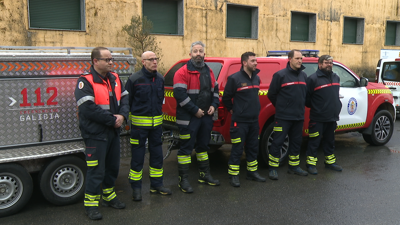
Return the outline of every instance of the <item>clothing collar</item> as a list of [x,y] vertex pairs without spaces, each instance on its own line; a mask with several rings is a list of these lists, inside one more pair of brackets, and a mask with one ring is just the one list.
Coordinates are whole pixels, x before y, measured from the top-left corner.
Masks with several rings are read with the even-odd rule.
[[153,72],[148,71],[143,65],[141,70],[143,74],[147,77],[152,78],[157,76],[157,71],[152,73]]
[[318,74],[316,75],[320,77],[324,76],[329,78],[333,73],[333,72],[329,75],[330,74],[325,74],[323,71],[318,68],[317,69],[316,74]]
[[253,71],[252,74],[251,78],[249,77],[247,73],[246,74],[246,70],[245,72],[243,67],[242,65],[240,70],[244,76],[245,75],[247,78],[248,76],[251,80],[252,79],[261,71],[258,69],[255,70],[257,71]]
[[[190,59],[187,63],[187,67],[189,71],[197,71],[196,66],[195,68],[193,64]],[[204,67],[205,68],[208,73],[210,70],[210,69],[206,63]]]
[[111,83],[115,81],[115,77],[116,76],[112,75],[109,71],[104,78],[94,69],[93,64],[90,69],[90,73],[91,73],[93,77],[93,81],[97,83],[102,83],[108,79],[110,82]]
[[299,70],[295,70],[290,67],[290,62],[287,62],[287,66],[286,66],[288,70],[297,74],[298,74],[303,70],[306,68],[302,65],[301,64],[301,68]]

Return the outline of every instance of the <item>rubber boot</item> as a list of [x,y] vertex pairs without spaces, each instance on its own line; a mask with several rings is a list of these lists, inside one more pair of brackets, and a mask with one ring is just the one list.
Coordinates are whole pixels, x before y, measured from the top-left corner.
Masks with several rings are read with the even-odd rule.
[[203,184],[207,184],[211,186],[219,186],[220,184],[219,180],[214,180],[210,173],[209,160],[205,160],[203,161],[198,161],[199,169],[199,177],[198,182]]
[[246,179],[249,180],[251,180],[259,182],[265,182],[266,180],[266,178],[260,176],[258,172],[256,171],[247,171],[247,175]]
[[179,176],[179,183],[178,185],[181,191],[185,193],[193,193],[193,190],[188,180],[189,174],[188,176],[189,169],[189,165],[191,164],[178,164]]

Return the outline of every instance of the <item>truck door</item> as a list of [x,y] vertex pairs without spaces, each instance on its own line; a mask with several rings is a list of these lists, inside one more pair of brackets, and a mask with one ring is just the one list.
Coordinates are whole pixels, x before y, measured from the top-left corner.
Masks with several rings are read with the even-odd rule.
[[400,61],[383,61],[383,65],[382,63],[381,68],[382,71],[379,78],[379,82],[382,83],[388,87],[391,91],[393,95],[397,113],[399,112],[400,106]]
[[341,130],[350,128],[359,127],[363,126],[366,120],[368,104],[368,90],[364,87],[359,87],[359,83],[357,78],[345,68],[341,65],[337,63],[334,63],[333,72],[337,74],[340,78],[340,91],[339,96],[342,103],[342,108],[339,117],[338,126],[337,130]]

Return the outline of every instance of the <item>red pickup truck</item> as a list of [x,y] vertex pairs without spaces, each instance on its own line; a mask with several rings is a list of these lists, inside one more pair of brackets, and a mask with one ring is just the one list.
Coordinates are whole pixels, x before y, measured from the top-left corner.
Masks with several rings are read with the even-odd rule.
[[[340,118],[336,132],[345,132],[356,131],[362,133],[364,140],[371,145],[384,145],[389,141],[392,135],[396,112],[393,103],[393,97],[389,89],[381,84],[369,82],[366,78],[359,77],[348,68],[339,62],[334,60],[333,71],[340,76],[340,96],[342,103]],[[277,71],[286,67],[288,61],[287,57],[257,57],[257,67],[260,71],[259,76],[261,80],[259,95],[261,106],[259,118],[260,132],[260,152],[259,157],[261,161],[268,162],[269,148],[273,139],[273,123],[275,115],[275,109],[267,97],[268,90],[273,74]],[[179,138],[179,134],[178,129],[175,123],[176,117],[176,101],[173,96],[173,78],[176,71],[186,63],[189,59],[184,59],[176,63],[165,75],[165,103],[163,106],[164,119],[163,124],[163,128],[170,131],[175,138]],[[240,70],[241,65],[240,58],[211,58],[205,58],[205,63],[212,69],[218,82],[221,100],[228,76]],[[221,101],[221,103],[216,114],[210,143],[210,147],[217,148],[224,144],[231,144],[229,129],[231,117]],[[314,57],[303,57],[303,65],[306,67],[305,72],[309,76],[316,71],[318,66],[318,58]],[[304,137],[308,137],[309,108],[306,108],[303,133]],[[286,158],[289,142],[286,140],[281,150],[281,160]]]

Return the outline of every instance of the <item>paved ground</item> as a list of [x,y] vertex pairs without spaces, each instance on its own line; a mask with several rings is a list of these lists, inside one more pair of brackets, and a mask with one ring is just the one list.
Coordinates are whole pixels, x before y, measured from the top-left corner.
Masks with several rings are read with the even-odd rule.
[[[129,168],[129,158],[123,158],[119,178],[116,185],[118,197],[127,203],[127,208],[122,210],[100,207],[104,218],[100,221],[91,221],[85,217],[83,203],[59,207],[48,204],[36,189],[28,206],[18,214],[4,218],[0,218],[0,225],[13,224],[163,224],[400,224],[400,217],[398,212],[400,208],[400,175],[399,171],[400,163],[400,126],[398,122],[395,127],[395,133],[391,141],[385,146],[376,147],[367,145],[359,133],[352,133],[337,135],[336,148],[336,154],[339,164],[344,168],[343,172],[337,172],[325,169],[323,163],[323,152],[319,151],[319,163],[317,167],[319,174],[303,177],[286,174],[287,166],[279,168],[279,180],[260,183],[245,180],[245,160],[242,158],[240,179],[242,184],[240,188],[234,188],[229,185],[227,173],[227,163],[231,147],[227,145],[210,155],[213,176],[221,181],[221,186],[213,187],[197,184],[197,168],[196,163],[191,164],[190,179],[194,190],[194,194],[185,194],[179,191],[177,184],[177,168],[176,151],[164,162],[165,180],[165,185],[173,190],[173,196],[164,196],[149,194],[148,164],[145,165],[143,185],[143,202],[132,202],[130,198],[131,192],[127,179]],[[304,152],[306,146],[303,144],[301,161],[304,169],[305,162]],[[261,175],[267,176],[268,170],[264,167],[259,169]]]

